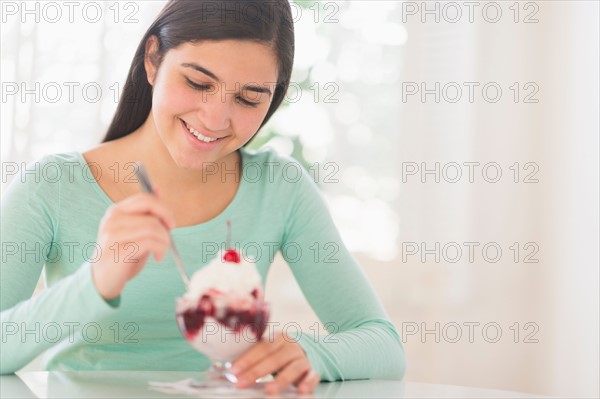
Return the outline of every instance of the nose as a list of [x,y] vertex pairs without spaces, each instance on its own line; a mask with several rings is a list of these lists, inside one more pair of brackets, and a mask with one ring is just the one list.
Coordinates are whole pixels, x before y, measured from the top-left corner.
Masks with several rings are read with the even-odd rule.
[[211,131],[222,131],[228,129],[231,124],[231,104],[225,99],[218,94],[209,96],[208,98],[200,104],[201,114],[200,116],[205,128]]

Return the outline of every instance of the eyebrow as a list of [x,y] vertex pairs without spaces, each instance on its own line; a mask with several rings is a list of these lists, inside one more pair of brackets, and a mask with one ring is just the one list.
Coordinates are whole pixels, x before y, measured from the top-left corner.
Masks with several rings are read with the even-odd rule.
[[[182,63],[181,66],[186,68],[190,68],[200,72],[206,75],[219,82],[221,81],[214,73],[207,69],[202,66],[195,63]],[[268,87],[252,85],[246,85],[241,89],[245,90],[260,93],[265,93],[271,96],[272,94],[271,90]]]

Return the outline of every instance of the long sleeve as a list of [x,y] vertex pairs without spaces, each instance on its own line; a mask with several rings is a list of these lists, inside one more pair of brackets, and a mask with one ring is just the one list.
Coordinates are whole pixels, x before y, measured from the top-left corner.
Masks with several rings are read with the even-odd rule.
[[327,208],[326,204],[314,182],[305,172],[303,178],[291,186],[293,202],[287,217],[282,254],[288,263],[303,293],[330,335],[315,337],[311,334],[299,334],[296,338],[306,353],[313,368],[327,381],[372,378],[384,378],[399,379],[403,376],[406,365],[405,355],[399,335],[376,296],[365,274],[346,248],[339,235]]
[[[168,259],[160,263],[150,260],[139,275],[128,283],[118,301],[108,303],[99,295],[93,283],[91,270],[94,260],[86,251],[95,241],[100,221],[112,202],[89,174],[85,160],[78,152],[51,155],[36,165],[40,172],[17,177],[3,196],[1,205],[2,257],[0,268],[0,312],[1,330],[0,373],[13,373],[43,352],[42,368],[50,370],[202,370],[208,367],[208,358],[192,349],[178,330],[174,317],[174,300],[183,293],[184,287],[172,261]],[[198,247],[220,246],[222,242],[221,233],[227,220],[235,220],[235,237],[245,254],[255,257],[257,269],[265,282],[276,249],[281,250],[308,301],[331,334],[316,339],[311,333],[297,337],[314,368],[325,381],[367,378],[402,378],[405,366],[404,353],[398,335],[360,267],[344,247],[318,189],[306,173],[300,181],[294,181],[293,169],[286,167],[292,160],[266,150],[255,153],[241,151],[245,166],[236,197],[220,215],[202,224],[173,229],[173,235],[190,275],[209,261]],[[38,296],[30,298],[43,270],[46,287]],[[95,333],[95,326],[101,334],[97,339],[84,335]],[[61,178],[56,178],[56,166],[60,170]]]
[[0,374],[14,373],[51,346],[70,337],[88,323],[94,322],[113,312],[117,302],[107,303],[98,293],[93,283],[90,263],[82,263],[74,273],[64,278],[35,297],[31,297],[44,266],[57,257],[67,255],[59,249],[61,243],[53,241],[59,220],[61,180],[65,171],[51,156],[26,167],[29,172],[16,176],[1,200],[1,246],[2,250],[0,272],[0,318],[2,338],[2,349],[0,353]]

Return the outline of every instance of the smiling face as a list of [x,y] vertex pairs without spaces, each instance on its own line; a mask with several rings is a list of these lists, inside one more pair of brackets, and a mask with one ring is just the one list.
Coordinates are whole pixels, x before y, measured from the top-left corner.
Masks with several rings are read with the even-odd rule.
[[[148,56],[145,62],[148,80],[153,87],[151,116],[156,133],[177,165],[187,169],[201,169],[204,163],[222,160],[248,142],[259,128],[270,107],[278,75],[277,59],[273,50],[268,44],[236,40],[185,43],[168,51],[157,70]],[[146,54],[151,54],[156,49],[154,40],[149,40]]]

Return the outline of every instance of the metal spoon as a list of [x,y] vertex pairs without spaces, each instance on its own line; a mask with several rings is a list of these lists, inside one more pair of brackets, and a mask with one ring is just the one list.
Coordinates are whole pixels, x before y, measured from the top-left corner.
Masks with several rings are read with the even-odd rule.
[[[147,193],[154,194],[154,190],[152,188],[149,177],[145,169],[141,163],[137,162],[135,166],[136,175],[141,186],[143,191]],[[172,236],[169,232],[170,245],[176,265],[187,288],[190,284],[190,280],[186,272],[178,250],[177,250]]]

